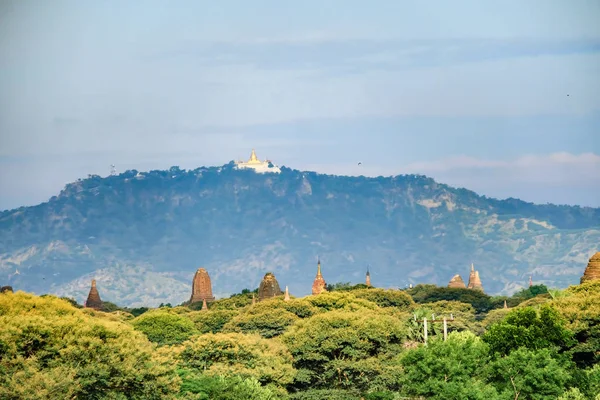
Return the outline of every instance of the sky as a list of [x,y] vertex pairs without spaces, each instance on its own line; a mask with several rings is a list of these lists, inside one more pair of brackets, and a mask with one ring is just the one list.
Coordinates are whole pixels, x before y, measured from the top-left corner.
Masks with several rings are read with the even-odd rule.
[[0,0],[0,210],[38,204],[57,194],[67,183],[91,174],[108,175],[113,163],[119,173],[132,168],[142,171],[178,166],[189,169],[248,158],[253,147],[261,158],[293,168],[331,174],[385,176],[413,173],[431,176],[438,181],[496,198],[516,197],[527,201],[600,207],[600,23],[600,4],[597,0],[409,1],[394,0],[246,1],[58,1]]

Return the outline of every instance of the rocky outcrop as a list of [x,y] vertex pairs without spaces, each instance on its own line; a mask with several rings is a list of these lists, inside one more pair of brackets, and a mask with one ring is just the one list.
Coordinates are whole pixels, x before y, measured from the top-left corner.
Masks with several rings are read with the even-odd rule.
[[588,281],[596,280],[600,280],[600,252],[596,252],[589,260],[589,261],[582,277],[581,276],[580,284]]

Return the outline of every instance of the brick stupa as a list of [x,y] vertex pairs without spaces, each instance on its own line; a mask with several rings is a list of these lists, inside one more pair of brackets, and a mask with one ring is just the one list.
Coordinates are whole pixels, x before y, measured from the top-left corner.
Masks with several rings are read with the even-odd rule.
[[600,280],[600,252],[597,252],[590,258],[586,268],[582,277],[581,278],[580,283],[588,282],[589,281]]
[[267,272],[264,277],[260,284],[258,294],[258,300],[259,302],[263,300],[279,296],[283,294],[277,281],[273,273]]
[[471,266],[471,270],[469,278],[469,280],[467,288],[469,289],[478,290],[482,292],[484,291],[482,285],[479,275],[479,272],[474,269],[474,265],[472,263]]
[[94,309],[99,310],[102,308],[102,302],[97,289],[96,284],[96,280],[94,279],[91,283],[91,288],[86,301],[85,303],[85,307]]
[[466,286],[462,278],[459,274],[457,274],[453,276],[448,285],[449,288],[459,288],[464,289],[467,287]]
[[317,295],[326,292],[326,283],[322,275],[321,271],[321,267],[320,260],[318,260],[317,270],[317,274],[314,280],[312,287],[312,295]]
[[208,272],[203,268],[199,268],[196,272],[193,279],[192,290],[192,294],[190,299],[190,303],[203,302],[201,301],[211,302],[215,300],[212,291],[211,281]]

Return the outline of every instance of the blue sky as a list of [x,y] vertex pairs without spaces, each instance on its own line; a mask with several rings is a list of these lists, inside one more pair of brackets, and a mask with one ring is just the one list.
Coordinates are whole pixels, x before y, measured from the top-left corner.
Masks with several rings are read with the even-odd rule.
[[419,172],[443,182],[499,198],[518,197],[528,201],[600,206],[600,23],[599,1],[399,1],[177,1],[4,1],[0,5],[0,209],[36,204],[56,195],[66,183],[91,173],[107,175],[113,162],[118,170],[221,165],[233,159],[248,157],[251,148],[281,165],[338,174],[390,175]]

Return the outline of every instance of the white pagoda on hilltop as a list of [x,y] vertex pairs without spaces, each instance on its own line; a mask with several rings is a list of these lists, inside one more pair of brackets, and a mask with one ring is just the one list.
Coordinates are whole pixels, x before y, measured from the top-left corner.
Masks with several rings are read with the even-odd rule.
[[243,161],[236,161],[235,163],[237,169],[252,169],[259,173],[280,173],[281,171],[279,167],[275,165],[269,160],[260,161],[257,157],[254,148],[252,150],[250,158],[247,162]]

